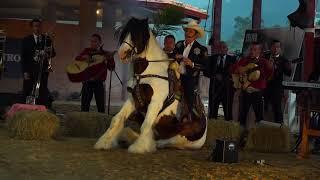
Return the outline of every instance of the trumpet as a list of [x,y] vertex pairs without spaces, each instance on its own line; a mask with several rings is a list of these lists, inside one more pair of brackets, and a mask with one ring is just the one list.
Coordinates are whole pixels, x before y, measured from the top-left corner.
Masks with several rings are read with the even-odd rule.
[[[47,48],[45,45],[44,50],[48,53],[46,53],[48,57],[47,56],[48,60],[48,67],[47,71],[49,72],[53,72],[52,60],[53,52],[53,38],[51,38],[51,42],[49,46]],[[47,33],[45,33],[45,38],[47,38],[52,37]]]

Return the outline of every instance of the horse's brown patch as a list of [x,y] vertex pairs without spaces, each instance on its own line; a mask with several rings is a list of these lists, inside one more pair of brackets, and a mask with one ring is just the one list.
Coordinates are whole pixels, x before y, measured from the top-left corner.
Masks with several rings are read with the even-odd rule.
[[182,122],[182,124],[179,131],[179,135],[184,136],[190,141],[194,141],[200,139],[203,135],[205,131],[206,125],[206,121],[205,116],[203,116],[191,120],[191,121]]
[[156,138],[156,140],[162,139],[166,139],[179,135],[186,137],[189,141],[194,141],[200,139],[203,135],[205,131],[206,125],[206,120],[204,116],[200,118],[193,119],[188,121],[180,121],[174,116],[170,116],[164,115],[166,116],[161,117],[155,127],[156,133],[155,132]]
[[141,74],[145,71],[149,64],[147,60],[144,58],[139,58],[135,59],[133,67],[135,75],[136,74]]
[[161,139],[167,139],[173,137],[179,133],[180,125],[180,124],[175,116],[173,116],[165,115],[161,117],[158,122],[154,128],[156,132],[155,135],[156,140]]

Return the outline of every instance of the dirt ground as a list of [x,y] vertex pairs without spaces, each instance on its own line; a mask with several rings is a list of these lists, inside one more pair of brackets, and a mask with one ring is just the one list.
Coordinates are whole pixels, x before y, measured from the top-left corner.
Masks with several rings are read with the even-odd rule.
[[[269,154],[246,152],[240,152],[240,162],[236,164],[225,164],[212,162],[207,159],[211,151],[210,147],[195,151],[179,150],[171,149],[159,150],[155,153],[143,155],[130,154],[124,149],[116,149],[108,151],[99,151],[92,149],[96,139],[74,138],[64,138],[58,141],[27,141],[10,139],[4,126],[0,126],[0,179],[28,179],[33,180],[66,179],[70,180],[77,179],[165,179],[319,179],[320,171],[320,156],[313,156],[309,159],[299,161],[293,153],[285,154]],[[67,111],[77,107],[65,107],[60,105],[56,112],[61,113]],[[254,160],[261,160],[263,158],[267,164],[263,166],[253,163]]]

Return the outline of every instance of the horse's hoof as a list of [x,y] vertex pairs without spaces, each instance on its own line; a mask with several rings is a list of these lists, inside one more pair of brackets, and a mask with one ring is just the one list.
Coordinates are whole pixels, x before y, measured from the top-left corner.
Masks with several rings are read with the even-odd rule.
[[155,152],[156,150],[156,145],[154,144],[152,144],[148,146],[145,144],[139,143],[135,143],[133,144],[129,147],[128,152],[133,153],[141,154]]
[[109,142],[105,142],[99,141],[94,145],[94,149],[101,150],[108,150],[113,148],[117,146],[116,143]]

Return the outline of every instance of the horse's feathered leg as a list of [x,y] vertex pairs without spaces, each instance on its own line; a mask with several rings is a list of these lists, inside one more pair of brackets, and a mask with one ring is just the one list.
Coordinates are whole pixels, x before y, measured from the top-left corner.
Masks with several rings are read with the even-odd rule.
[[130,115],[135,109],[134,103],[132,99],[133,98],[129,98],[124,104],[119,113],[116,114],[112,119],[110,126],[106,132],[101,136],[97,142],[94,147],[96,149],[110,149],[113,147],[117,146],[117,141],[118,137],[123,129],[125,120],[127,120]]
[[156,151],[156,145],[155,141],[153,137],[153,126],[156,119],[160,110],[161,110],[163,103],[164,100],[161,99],[160,101],[155,101],[156,98],[153,97],[150,104],[149,104],[147,113],[144,121],[141,127],[141,133],[137,140],[136,139],[135,143],[130,146],[128,150],[133,153],[141,153],[152,152]]

